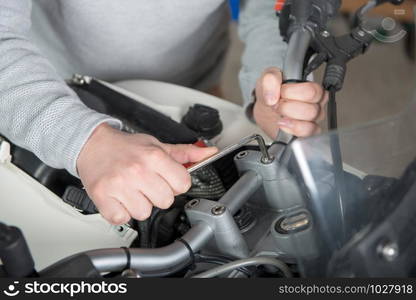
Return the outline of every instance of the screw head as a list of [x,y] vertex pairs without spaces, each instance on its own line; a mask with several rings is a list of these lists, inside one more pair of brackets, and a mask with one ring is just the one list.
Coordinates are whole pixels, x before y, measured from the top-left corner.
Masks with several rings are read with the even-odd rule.
[[397,244],[392,242],[387,242],[389,243],[384,243],[380,245],[379,244],[378,251],[379,253],[383,259],[390,262],[394,260],[398,257],[399,253],[399,249]]
[[188,209],[190,209],[198,205],[200,201],[199,199],[194,199],[190,201],[186,204],[185,208],[186,207]]
[[236,159],[241,159],[247,156],[248,155],[248,151],[242,151],[240,152],[236,155]]
[[360,37],[364,37],[365,36],[365,32],[361,30],[360,30],[357,32]]
[[263,156],[261,159],[261,163],[265,164],[269,164],[273,162],[274,161],[274,157],[273,155],[269,155],[269,157]]
[[327,38],[331,35],[330,34],[329,32],[325,30],[326,31],[322,31],[321,34],[323,37]]
[[214,206],[211,210],[211,213],[214,215],[221,215],[225,212],[226,208],[227,207],[220,205],[216,205],[218,206]]

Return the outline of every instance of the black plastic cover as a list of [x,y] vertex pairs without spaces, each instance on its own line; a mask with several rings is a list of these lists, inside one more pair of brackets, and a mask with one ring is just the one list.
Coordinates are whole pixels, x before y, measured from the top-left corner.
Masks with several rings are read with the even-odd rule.
[[79,96],[82,101],[89,107],[101,113],[107,114],[119,119],[127,126],[135,132],[140,132],[149,134],[157,138],[163,143],[180,144],[190,144],[194,143],[198,140],[198,136],[192,130],[161,113],[146,105],[128,97],[120,93],[93,79],[89,84],[85,84],[81,86],[71,86]]
[[0,223],[0,258],[3,264],[3,268],[5,273],[10,277],[25,277],[32,276],[35,272],[33,259],[28,246],[24,237],[20,229],[16,227],[10,226]]
[[182,119],[182,123],[195,132],[200,136],[205,138],[210,139],[220,134],[223,128],[218,109],[199,104],[195,104],[194,106],[190,107],[188,111]]

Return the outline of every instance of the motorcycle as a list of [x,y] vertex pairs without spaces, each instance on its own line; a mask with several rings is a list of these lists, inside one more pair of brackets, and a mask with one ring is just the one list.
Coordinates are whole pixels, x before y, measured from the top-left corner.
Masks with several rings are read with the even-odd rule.
[[[189,166],[193,185],[189,192],[176,198],[173,206],[166,210],[154,209],[150,218],[143,222],[132,221],[122,226],[109,225],[99,214],[78,180],[65,171],[51,168],[40,161],[31,153],[3,140],[0,149],[0,191],[3,196],[0,205],[0,221],[15,226],[0,225],[0,255],[2,262],[0,273],[6,276],[77,277],[184,277],[207,278],[322,276],[352,277],[379,276],[416,276],[415,242],[413,238],[416,230],[413,216],[416,212],[415,195],[415,122],[411,112],[416,103],[399,115],[351,129],[336,130],[335,92],[341,89],[347,61],[364,51],[375,37],[359,25],[352,33],[339,38],[333,37],[326,29],[327,20],[336,15],[340,1],[295,0],[286,2],[281,12],[281,31],[289,45],[284,71],[286,82],[304,81],[309,73],[326,61],[327,68],[323,86],[330,91],[329,126],[332,130],[325,134],[305,139],[297,139],[281,131],[275,140],[264,140],[262,131],[247,119],[243,108],[212,96],[186,88],[153,81],[128,81],[112,84],[79,74],[69,82],[87,106],[122,119],[125,131],[150,133],[164,142],[181,143],[214,144],[221,150],[219,155],[197,166]],[[371,1],[359,11],[361,15],[384,1]]]

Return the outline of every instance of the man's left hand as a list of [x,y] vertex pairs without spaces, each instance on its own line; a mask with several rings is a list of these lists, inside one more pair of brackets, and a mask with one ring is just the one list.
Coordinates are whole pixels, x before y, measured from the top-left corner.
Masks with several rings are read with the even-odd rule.
[[253,109],[253,115],[256,122],[271,139],[276,139],[279,130],[283,130],[286,132],[298,137],[305,137],[320,133],[321,129],[318,123],[325,119],[325,108],[328,101],[328,93],[324,91],[321,85],[313,82],[281,84],[283,80],[282,72],[276,68],[268,68],[257,82],[256,89],[256,96],[257,100]]

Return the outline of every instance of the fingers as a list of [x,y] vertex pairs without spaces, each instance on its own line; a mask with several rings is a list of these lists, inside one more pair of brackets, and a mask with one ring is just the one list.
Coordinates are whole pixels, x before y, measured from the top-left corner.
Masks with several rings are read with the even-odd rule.
[[326,117],[327,111],[326,107],[329,100],[329,95],[328,91],[325,91],[324,93],[323,100],[320,102],[321,110],[317,120],[319,122],[323,121]]
[[183,164],[191,162],[198,162],[203,160],[213,155],[219,151],[216,147],[198,147],[194,145],[188,144],[181,144],[177,145],[163,144],[162,147],[171,157],[179,163]]
[[95,205],[102,216],[109,222],[114,225],[119,225],[127,223],[130,219],[130,214],[117,198],[104,196],[91,196],[94,200]]
[[281,100],[281,101],[278,107],[278,111],[281,115],[291,119],[299,120],[304,121],[313,121],[317,120],[319,116],[321,111],[321,107],[319,104],[311,103],[307,103],[299,101]]
[[126,209],[132,218],[141,221],[146,220],[151,214],[153,205],[149,199],[141,192],[137,189],[133,188],[125,188],[122,193],[122,196],[119,197],[119,199],[122,204]]
[[316,134],[320,133],[320,128],[317,124],[313,122],[303,121],[288,119],[285,118],[277,122],[280,128],[280,130],[284,130],[286,132],[298,137],[307,137]]
[[[167,188],[172,192],[172,195],[178,195],[186,192],[191,186],[191,180],[190,176],[185,167],[176,161],[167,153],[161,148],[153,150],[151,154],[149,154],[149,168],[153,169],[153,174],[160,176],[163,180],[163,182],[159,182],[156,177],[152,176],[146,176],[142,182],[142,186],[150,185],[150,188],[154,189]],[[138,167],[138,172],[137,177],[143,177],[140,173],[142,168]],[[163,147],[166,149],[174,145],[168,145],[164,144]],[[155,180],[161,185],[156,185],[150,181]],[[153,199],[152,195],[146,195],[152,200]]]
[[277,111],[284,117],[278,122],[279,128],[293,135],[300,137],[306,137],[320,133],[321,129],[317,123],[321,121],[325,118],[326,105],[328,101],[328,95],[319,84],[308,82],[307,83],[291,84],[282,85],[281,96],[285,99],[280,101]]
[[139,220],[144,220],[150,216],[153,205],[165,210],[172,205],[175,195],[186,192],[191,187],[191,177],[181,162],[198,161],[210,156],[216,152],[217,148],[200,148],[188,145],[170,146],[163,144],[153,137],[142,134],[125,134],[104,126],[90,137],[77,161],[77,166],[81,180],[87,192],[104,218],[113,224],[124,224],[132,217]]
[[204,159],[214,154],[218,151],[216,147],[205,147],[203,148],[192,145],[179,145],[161,144],[160,152],[157,147],[149,154],[153,169],[158,176],[154,176],[150,174],[143,179],[139,184],[139,189],[147,198],[154,205],[160,208],[165,209],[171,206],[174,200],[174,196],[185,193],[191,186],[191,179],[189,174],[186,169],[182,164],[188,162],[196,162]]
[[276,68],[269,68],[263,73],[262,77],[258,80],[256,88],[257,98],[258,100],[268,106],[274,106],[278,104],[280,98],[282,81],[282,74],[280,70]]
[[[167,209],[172,205],[175,195],[185,193],[191,186],[191,178],[185,167],[180,163],[174,159],[174,155],[177,160],[186,162],[191,161],[198,161],[212,155],[218,151],[215,147],[201,148],[190,145],[167,145],[159,143],[150,147],[146,145],[142,150],[140,158],[133,156],[132,160],[127,164],[121,165],[118,171],[113,170],[102,177],[94,183],[89,185],[88,190],[97,207],[104,218],[113,224],[122,224],[127,222],[132,217],[138,220],[145,220],[150,216],[153,205],[162,209]],[[168,150],[172,155],[166,152],[162,147]]]
[[166,209],[170,207],[174,201],[174,194],[170,185],[160,176],[156,174],[153,174],[142,179],[142,181],[138,183],[138,187],[141,192],[149,200],[150,210],[151,213],[151,206],[150,202],[155,206],[162,209]]
[[198,147],[194,145],[187,145],[183,144],[177,145],[163,144],[162,148],[167,152],[168,156],[163,160],[159,160],[157,166],[158,174],[167,181],[172,188],[175,195],[184,194],[191,186],[191,179],[189,174],[186,169],[182,164],[190,162],[199,162],[215,154],[219,150],[215,147]]
[[102,182],[91,195],[99,211],[106,220],[113,224],[118,225],[127,223],[131,217],[137,220],[145,220],[151,215],[152,207],[156,206],[162,209],[166,209],[172,205],[174,198],[172,189],[164,179],[155,174],[148,174],[148,176],[142,177],[141,180],[135,181],[125,182],[121,190],[119,180],[108,181],[105,185]]
[[281,92],[281,98],[286,99],[295,100],[310,103],[318,103],[322,101],[324,95],[324,91],[322,87],[318,84],[313,82],[304,82],[306,83],[286,84],[282,85]]
[[295,136],[302,137],[307,137],[319,133],[321,129],[318,125],[317,122],[325,118],[325,109],[328,99],[328,95],[319,84],[311,82],[305,82],[307,83],[285,84],[281,85],[280,94],[281,98],[273,108],[273,110],[278,117],[278,124],[279,128]]

